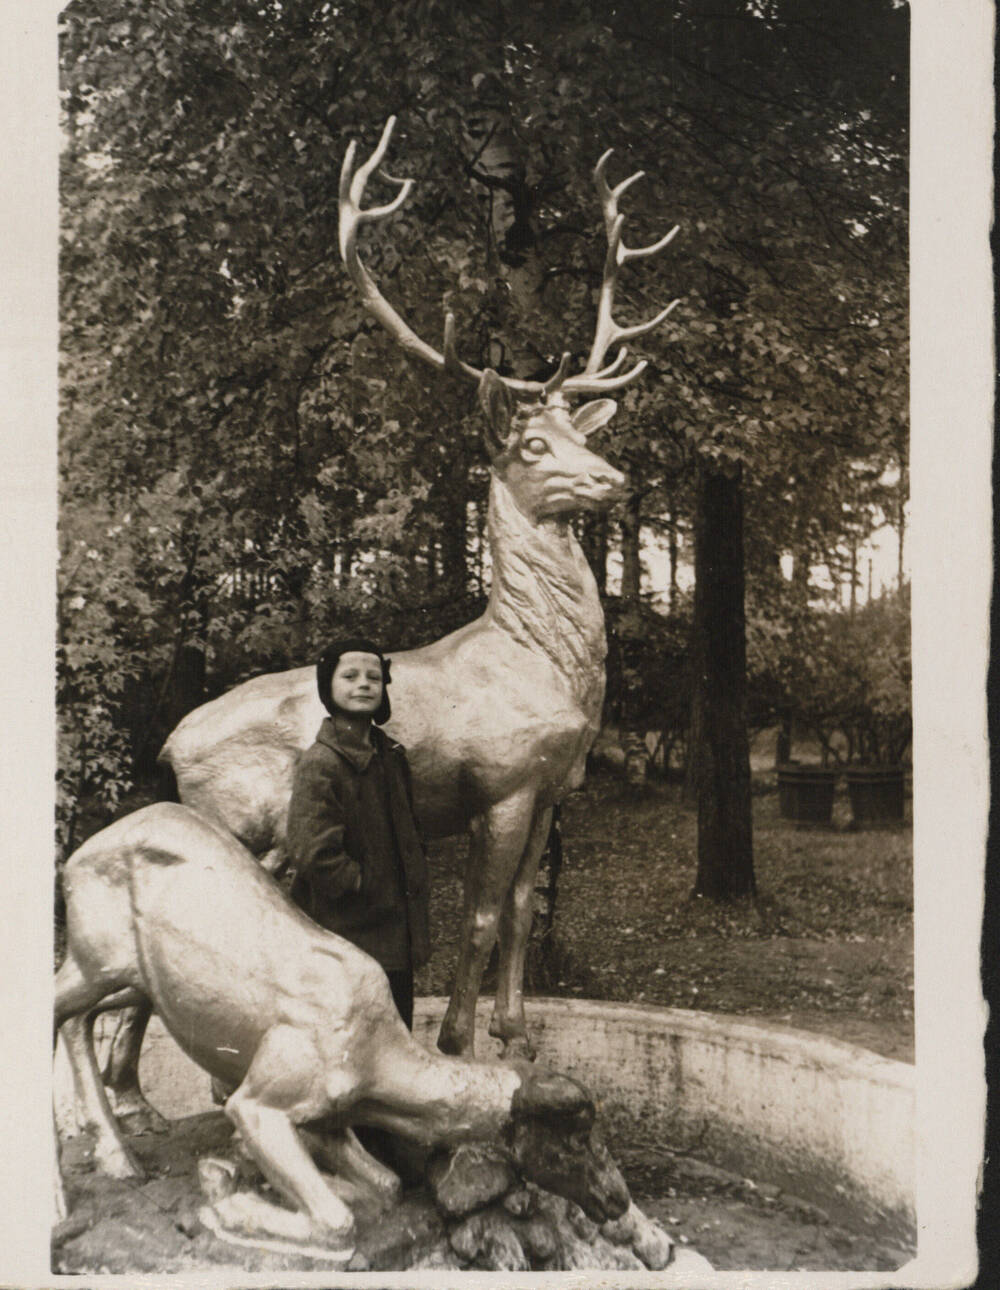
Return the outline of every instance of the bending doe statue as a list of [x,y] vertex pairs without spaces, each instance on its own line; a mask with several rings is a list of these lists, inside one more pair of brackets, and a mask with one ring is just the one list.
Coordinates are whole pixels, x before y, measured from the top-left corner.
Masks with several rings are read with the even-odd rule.
[[[643,360],[624,373],[625,341],[660,325],[673,304],[645,323],[619,327],[611,315],[620,264],[655,253],[671,239],[677,228],[649,248],[625,248],[617,198],[642,172],[610,188],[605,176],[609,152],[594,170],[609,240],[593,345],[582,374],[568,376],[568,353],[548,382],[503,377],[468,365],[455,353],[453,317],[446,318],[443,354],[418,338],[379,291],[358,255],[357,238],[362,225],[387,218],[408,196],[413,180],[392,180],[401,190],[387,206],[361,209],[367,180],[383,161],[395,121],[391,117],[371,158],[355,169],[355,143],[345,156],[340,189],[340,247],[347,271],[369,310],[409,353],[475,382],[486,419],[485,442],[492,466],[488,526],[493,581],[486,611],[475,621],[427,647],[392,654],[393,718],[386,730],[406,747],[412,768],[418,817],[429,837],[471,833],[461,941],[453,989],[438,1040],[443,1052],[472,1052],[474,1013],[486,960],[499,936],[500,966],[490,1033],[529,1056],[521,985],[538,863],[548,834],[553,806],[583,781],[586,757],[598,730],[604,691],[605,630],[595,579],[567,521],[575,512],[604,509],[624,491],[624,476],[586,446],[586,438],[614,415],[615,401],[603,397],[570,411],[569,398],[617,390],[643,372]],[[188,715],[168,738],[160,760],[174,771],[180,800],[223,824],[273,871],[283,863],[285,822],[295,759],[312,740],[324,714],[315,691],[312,667],[252,679]],[[113,1057],[110,1083],[119,1086],[133,1080],[137,1051],[134,1038]],[[614,361],[604,366],[607,349],[620,346]]]
[[[67,956],[56,978],[55,1023],[64,1039],[85,1124],[94,1136],[96,1164],[117,1178],[140,1173],[109,1109],[93,1051],[94,1012],[141,999],[154,1008],[182,1050],[232,1091],[224,1108],[268,1182],[307,1220],[306,1239],[349,1248],[355,1224],[350,1201],[386,1209],[399,1193],[399,1178],[364,1150],[349,1126],[358,1123],[380,1126],[423,1144],[449,1144],[501,1134],[524,1177],[577,1202],[597,1222],[620,1217],[630,1205],[627,1189],[607,1150],[591,1135],[595,1109],[584,1088],[566,1076],[542,1074],[526,1063],[483,1063],[427,1051],[412,1037],[394,1007],[387,979],[374,959],[302,915],[233,835],[179,804],[161,802],[131,814],[89,839],[66,863]],[[274,1222],[288,1213],[260,1201],[254,1214]],[[310,1141],[333,1178],[323,1179],[305,1143]],[[226,1227],[225,1197],[217,1215]]]

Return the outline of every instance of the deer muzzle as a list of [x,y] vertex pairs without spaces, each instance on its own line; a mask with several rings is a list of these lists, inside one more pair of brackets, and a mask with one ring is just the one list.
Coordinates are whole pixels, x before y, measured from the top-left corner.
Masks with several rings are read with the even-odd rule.
[[621,498],[626,490],[626,476],[608,464],[599,469],[588,472],[577,486],[576,497],[586,508],[603,509]]

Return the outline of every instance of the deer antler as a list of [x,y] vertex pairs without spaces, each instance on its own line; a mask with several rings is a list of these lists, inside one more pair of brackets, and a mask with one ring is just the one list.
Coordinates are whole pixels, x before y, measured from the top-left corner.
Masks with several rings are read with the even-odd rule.
[[[642,248],[627,248],[622,241],[623,216],[618,212],[618,197],[645,175],[643,171],[638,171],[611,188],[606,179],[606,171],[613,149],[607,149],[595,166],[594,179],[601,201],[608,243],[594,341],[584,372],[601,378],[622,364],[626,351],[623,345],[611,367],[598,371],[610,345],[646,334],[662,323],[679,302],[677,298],[646,323],[623,327],[616,324],[611,316],[619,267],[628,260],[651,257],[664,248],[674,237],[680,228],[678,224],[656,242]],[[647,363],[642,359],[624,377],[630,380],[639,375]]]
[[[361,225],[386,219],[406,202],[414,183],[413,179],[396,179],[381,171],[382,177],[400,188],[393,201],[364,211],[361,204],[369,177],[382,166],[397,118],[388,118],[377,146],[367,161],[355,169],[356,141],[350,143],[343,162],[339,194],[339,241],[342,260],[366,307],[405,351],[424,360],[439,370],[447,370],[479,382],[484,372],[460,359],[455,348],[454,315],[446,312],[442,353],[419,338],[382,294],[360,259],[356,242]],[[609,245],[599,303],[597,329],[593,347],[583,374],[568,378],[569,353],[563,355],[557,371],[546,382],[501,376],[501,381],[517,395],[541,397],[542,401],[567,394],[587,394],[614,391],[637,377],[645,369],[645,361],[638,362],[627,372],[619,374],[627,353],[624,344],[613,362],[598,370],[610,344],[644,334],[661,323],[677,303],[676,299],[652,321],[632,327],[619,327],[612,321],[611,312],[618,267],[625,259],[651,255],[667,244],[678,230],[674,229],[655,245],[639,250],[629,250],[621,244],[622,217],[617,214],[617,196],[642,175],[640,171],[611,190],[603,176],[611,149],[599,161],[594,172],[604,209]]]
[[384,174],[384,178],[400,187],[392,202],[363,211],[361,204],[368,178],[381,166],[397,119],[393,116],[387,120],[378,144],[369,159],[355,170],[356,140],[349,144],[342,167],[339,194],[339,242],[341,255],[350,277],[360,294],[365,306],[406,351],[430,363],[438,369],[457,367],[464,373],[478,380],[481,373],[458,360],[450,339],[454,320],[446,319],[446,346],[449,350],[449,359],[422,340],[407,324],[383,296],[359,258],[357,247],[358,232],[363,224],[383,220],[399,209],[408,198],[414,183],[412,179],[398,180]]

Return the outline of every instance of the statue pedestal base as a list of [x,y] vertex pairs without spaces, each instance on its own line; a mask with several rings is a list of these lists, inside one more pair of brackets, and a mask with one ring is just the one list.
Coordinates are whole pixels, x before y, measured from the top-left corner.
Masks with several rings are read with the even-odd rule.
[[145,1134],[129,1139],[147,1174],[143,1181],[107,1178],[94,1168],[88,1135],[79,1133],[64,1143],[61,1154],[70,1208],[69,1218],[53,1232],[53,1271],[75,1274],[199,1273],[223,1268],[280,1278],[285,1272],[445,1270],[641,1270],[666,1260],[663,1285],[685,1286],[687,1277],[708,1267],[699,1254],[673,1241],[660,1225],[630,1212],[615,1224],[597,1228],[576,1206],[542,1190],[515,1181],[483,1206],[466,1213],[466,1204],[483,1200],[483,1186],[439,1187],[447,1209],[436,1198],[431,1180],[410,1187],[394,1207],[376,1216],[354,1206],[358,1230],[345,1241],[325,1240],[298,1214],[282,1205],[243,1158],[224,1115],[218,1110],[172,1122],[167,1134]]
[[224,1157],[207,1156],[198,1161],[198,1180],[207,1203],[198,1210],[198,1220],[221,1240],[233,1245],[320,1261],[329,1266],[345,1267],[355,1254],[354,1241],[332,1236],[325,1241],[306,1214],[283,1207],[265,1198],[258,1190],[242,1190],[238,1184],[246,1170],[246,1161],[237,1162]]
[[[355,1253],[355,1246],[336,1249],[312,1243],[309,1238],[309,1225],[304,1216],[281,1210],[273,1206],[267,1206],[291,1220],[302,1219],[304,1223],[288,1225],[302,1228],[302,1236],[267,1234],[272,1216],[262,1213],[263,1202],[253,1193],[238,1193],[230,1198],[236,1205],[228,1205],[224,1202],[203,1206],[198,1212],[199,1221],[215,1236],[228,1244],[270,1253],[305,1258],[340,1268],[347,1267]],[[244,1221],[253,1234],[242,1234],[239,1230],[239,1220]]]

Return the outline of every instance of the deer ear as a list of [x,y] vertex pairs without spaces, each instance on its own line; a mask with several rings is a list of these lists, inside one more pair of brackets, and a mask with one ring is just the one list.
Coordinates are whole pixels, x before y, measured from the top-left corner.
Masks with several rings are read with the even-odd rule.
[[617,403],[610,399],[601,399],[584,404],[573,413],[571,418],[575,429],[586,437],[608,422],[617,410]]
[[480,404],[487,420],[486,442],[488,451],[491,458],[498,456],[503,450],[508,440],[513,412],[513,401],[509,389],[500,377],[492,369],[486,369],[481,377],[478,391]]

